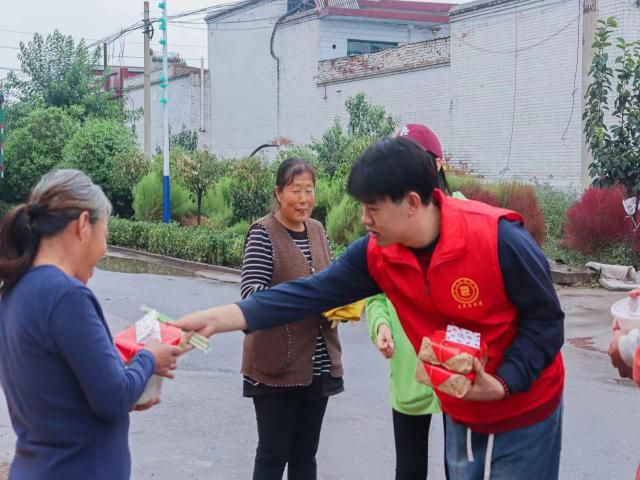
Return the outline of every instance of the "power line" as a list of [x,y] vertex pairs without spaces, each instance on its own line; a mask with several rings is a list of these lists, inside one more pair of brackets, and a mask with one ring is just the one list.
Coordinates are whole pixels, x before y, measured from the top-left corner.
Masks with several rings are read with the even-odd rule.
[[[207,14],[214,12],[225,10],[229,7],[240,4],[242,2],[230,2],[208,7],[195,10],[178,13],[167,17],[167,21],[169,21],[196,15]],[[120,31],[113,33],[91,43],[88,47],[89,48],[105,43],[111,43],[117,40],[121,37],[129,33],[138,29],[144,28],[144,20],[140,20],[120,29]],[[149,20],[154,23],[159,21],[159,18],[154,18]]]
[[183,25],[177,24],[172,23],[174,22],[167,22],[177,28],[192,30],[208,31],[207,30],[209,29],[206,27],[196,27]]
[[241,23],[248,23],[260,21],[275,20],[276,20],[280,17],[277,16],[273,16],[269,17],[265,17],[252,19],[243,20],[225,21],[220,21],[214,23],[218,24]]
[[[183,44],[171,43],[172,46],[184,47],[201,48],[207,48],[207,45],[186,44]],[[136,45],[142,45],[145,43],[143,42],[135,42],[129,41],[126,43]]]
[[570,115],[565,129],[560,140],[564,141],[569,128],[572,121],[575,108],[576,86],[577,75],[579,63],[579,57],[581,41],[581,36],[580,21],[583,10],[582,4],[578,0],[578,21],[577,34],[576,57],[574,76],[573,81],[572,102]]
[[509,171],[509,167],[512,149],[515,124],[515,119],[517,95],[517,73],[518,51],[518,2],[516,1],[514,5],[515,29],[515,38],[514,61],[513,95],[512,110],[511,129],[508,152],[507,161],[502,173],[502,177]]
[[455,36],[454,38],[460,41],[466,45],[476,50],[488,53],[497,54],[512,54],[529,50],[543,44],[557,36],[568,28],[574,23],[577,22],[575,18],[568,23],[557,31],[544,38],[539,41],[525,47],[519,49],[501,50],[497,50],[489,49],[477,46],[467,41],[461,36]]
[[[222,28],[212,29],[213,32],[220,31],[241,31],[260,30],[264,30],[268,29],[269,30],[273,29],[273,23],[272,25],[256,27],[227,28]],[[206,27],[202,28],[198,27],[193,27],[182,25],[177,25],[171,24],[175,27],[178,28],[194,30],[205,31],[210,30]]]
[[[97,39],[80,37],[85,40],[92,40],[93,42],[86,47],[91,48],[104,43],[111,43],[115,41],[131,32],[144,27],[144,23],[141,19],[136,21],[122,28],[118,31],[104,37]],[[167,17],[168,20],[175,20],[191,16],[207,14],[225,9],[231,6],[239,4],[239,2],[230,2],[185,12],[181,12]],[[25,35],[34,35],[38,32],[30,32],[18,30],[6,29],[0,29],[1,32],[24,34]],[[153,18],[151,22],[157,22],[159,18]],[[138,14],[134,18],[135,20],[143,14]],[[186,46],[191,47],[192,45],[174,45],[179,46]],[[16,47],[6,47],[9,48],[18,48]],[[202,48],[206,48],[204,45]]]
[[[135,56],[121,55],[113,53],[113,54],[108,55],[107,59],[113,60],[121,58],[136,59],[144,59],[144,56]],[[207,61],[207,57],[178,57],[182,60],[187,60],[198,61],[202,58],[203,58]]]
[[175,24],[197,25],[202,25],[204,21],[204,17],[201,18],[197,20],[176,20],[170,21],[170,23]]
[[[272,16],[268,17],[264,17],[251,19],[240,20],[220,21],[216,21],[215,24],[231,24],[246,23],[250,23],[262,21],[276,20],[280,17],[276,16]],[[195,24],[193,25],[201,24],[204,20],[204,16],[202,19],[198,20],[185,21],[177,20],[170,21],[170,23],[189,24]]]
[[144,21],[140,20],[122,29],[118,32],[112,34],[94,42],[87,46],[89,48],[105,43],[111,43],[117,40],[123,36],[129,34],[129,33],[138,29],[144,27]]
[[36,32],[30,32],[13,30],[5,29],[0,29],[0,32],[14,33],[21,34],[30,35],[32,35]]
[[167,16],[167,20],[173,20],[190,16],[201,14],[205,14],[226,9],[228,7],[236,5],[239,5],[243,2],[227,2],[229,3],[220,4],[195,10],[178,13],[173,15]]
[[[207,48],[206,45],[182,44],[172,43],[173,46],[187,47],[200,48]],[[22,33],[28,35],[34,35],[38,32],[25,32],[10,30],[0,29],[0,32],[7,32]],[[143,42],[138,42],[128,41],[129,44],[142,45],[145,43]],[[91,38],[77,37],[84,40],[97,40]],[[5,47],[8,48],[14,48],[18,49],[20,47]]]
[[[20,34],[32,36],[38,33],[39,32],[31,32],[15,30],[5,29],[0,29],[0,32],[3,32]],[[92,38],[81,37],[76,37],[76,39],[85,40],[96,40]]]

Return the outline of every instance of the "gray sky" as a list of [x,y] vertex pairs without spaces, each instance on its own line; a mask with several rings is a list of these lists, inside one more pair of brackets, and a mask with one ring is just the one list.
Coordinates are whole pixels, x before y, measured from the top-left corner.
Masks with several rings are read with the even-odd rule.
[[[0,79],[6,77],[7,72],[6,68],[19,68],[19,62],[16,56],[19,41],[29,42],[33,32],[45,34],[57,29],[67,35],[87,39],[87,43],[104,37],[142,18],[143,0],[0,0]],[[207,56],[205,23],[202,21],[197,24],[183,25],[168,25],[169,51],[179,53],[190,65],[199,66],[199,58]],[[142,65],[142,59],[129,57],[143,57],[143,35],[139,30],[110,45],[108,52],[110,56],[109,62],[113,65]],[[223,3],[227,3],[232,0],[166,0],[169,15]],[[159,0],[152,0],[150,4],[150,17],[160,16]],[[156,50],[162,49],[157,41],[160,37],[157,32],[150,45]],[[197,22],[203,15],[188,18]]]

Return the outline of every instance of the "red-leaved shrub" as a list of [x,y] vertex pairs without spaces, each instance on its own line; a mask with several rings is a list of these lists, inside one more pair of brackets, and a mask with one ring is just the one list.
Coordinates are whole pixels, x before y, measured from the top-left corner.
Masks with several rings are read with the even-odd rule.
[[502,207],[519,213],[523,218],[525,227],[529,232],[536,242],[540,246],[545,242],[546,230],[543,213],[539,206],[535,190],[532,185],[515,182],[505,182],[498,186],[500,199]]
[[605,189],[592,187],[585,191],[581,199],[570,208],[567,213],[567,219],[561,244],[567,248],[577,250],[584,254],[590,254],[621,241],[627,241],[631,239],[632,228],[630,219],[626,215],[622,203],[624,196],[624,191],[622,187],[617,186]]
[[480,201],[492,206],[497,207],[501,206],[499,200],[495,194],[478,183],[469,183],[460,187],[460,191],[467,199],[472,200]]

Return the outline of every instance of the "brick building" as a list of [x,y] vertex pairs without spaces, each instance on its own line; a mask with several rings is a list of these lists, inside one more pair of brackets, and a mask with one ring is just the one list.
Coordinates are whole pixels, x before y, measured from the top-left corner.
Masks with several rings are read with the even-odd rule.
[[[178,133],[184,128],[198,132],[199,147],[209,147],[211,138],[210,131],[210,96],[209,73],[206,69],[202,73],[204,84],[204,97],[201,97],[201,72],[199,68],[187,66],[181,63],[169,64],[169,126],[172,133]],[[163,110],[160,103],[160,99],[164,93],[160,85],[161,67],[152,69],[151,78],[151,139],[152,151],[162,147],[163,141]],[[124,88],[127,98],[127,106],[133,110],[144,109],[144,75],[139,75],[124,81]],[[135,121],[133,126],[140,145],[144,143],[144,120],[142,114]]]
[[466,165],[476,173],[492,179],[511,178],[546,183],[571,190],[585,183],[584,173],[588,160],[583,151],[581,116],[584,80],[590,64],[582,51],[589,11],[601,18],[616,16],[620,25],[616,34],[631,40],[640,38],[640,2],[620,0],[480,0],[459,5],[387,0],[329,0],[321,4],[304,4],[297,12],[286,15],[293,0],[249,0],[208,18],[209,66],[212,76],[211,107],[211,142],[215,151],[227,157],[246,155],[257,146],[283,137],[299,145],[321,135],[337,117],[345,118],[344,100],[361,91],[401,121],[426,123],[436,131],[453,162]]

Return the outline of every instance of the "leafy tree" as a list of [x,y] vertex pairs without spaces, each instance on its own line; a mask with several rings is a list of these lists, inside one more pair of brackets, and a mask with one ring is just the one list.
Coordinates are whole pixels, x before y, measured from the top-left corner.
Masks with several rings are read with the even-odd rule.
[[133,190],[142,178],[150,172],[151,168],[151,164],[141,151],[125,150],[114,155],[113,160],[113,170],[110,176],[110,183],[119,193],[121,205],[119,213],[122,216],[130,216],[134,213],[131,208],[133,200]]
[[121,155],[133,155],[137,150],[136,139],[131,130],[116,120],[100,119],[90,119],[70,137],[63,151],[63,165],[70,168],[76,168],[84,171],[91,177],[94,182],[100,185],[111,200],[117,213],[127,216],[131,216],[131,180],[118,169],[122,167]]
[[79,127],[79,123],[61,108],[55,107],[35,109],[24,118],[17,128],[12,129],[7,138],[6,145],[7,171],[5,194],[9,201],[20,201],[26,198],[32,187],[37,183],[41,176],[60,165],[63,157],[63,150],[68,139],[73,136]]
[[7,78],[7,90],[21,102],[28,105],[40,105],[62,107],[79,106],[85,116],[114,117],[124,119],[124,110],[122,100],[113,98],[111,93],[104,91],[103,85],[104,79],[94,74],[99,67],[100,52],[98,48],[91,54],[83,39],[76,43],[71,36],[65,36],[57,30],[45,37],[37,32],[28,44],[20,42],[18,58],[26,78],[20,79],[11,71]]
[[346,100],[345,105],[349,116],[348,127],[346,132],[337,118],[331,127],[325,131],[320,140],[313,141],[310,148],[317,153],[316,161],[322,173],[330,177],[340,173],[346,169],[348,171],[352,163],[361,151],[360,147],[365,147],[374,140],[381,137],[391,135],[397,127],[397,121],[387,114],[383,106],[371,103],[366,97],[364,93],[360,93]]
[[[619,53],[611,66],[608,52],[612,44],[610,37],[618,23],[612,16],[604,20],[600,20],[593,46],[595,53],[590,70],[591,81],[586,92],[587,106],[584,113],[585,132],[593,158],[590,168],[590,174],[594,178],[593,185],[601,187],[610,187],[616,184],[623,185],[627,196],[636,197],[632,218],[634,225],[634,244],[637,244],[640,215],[637,208],[640,201],[640,41],[629,43],[622,38],[617,39],[616,47]],[[613,110],[608,106],[613,97]],[[610,111],[611,120],[606,119]],[[612,89],[615,81],[615,91]]]
[[181,130],[178,134],[173,134],[170,129],[169,133],[169,137],[170,149],[173,149],[175,147],[179,147],[188,152],[195,152],[197,149],[199,140],[197,131],[187,129],[185,125],[183,125]]
[[361,92],[347,100],[345,104],[349,115],[348,132],[351,135],[378,138],[391,135],[397,127],[397,121],[391,116],[386,113],[384,106],[371,103],[363,92]]
[[222,167],[217,161],[215,155],[211,154],[206,150],[199,150],[194,152],[182,152],[176,159],[176,168],[183,185],[189,192],[195,196],[197,205],[197,225],[201,224],[202,200],[204,195],[220,176],[222,171]]
[[332,178],[337,172],[349,142],[349,138],[345,133],[339,120],[335,118],[333,126],[325,131],[319,141],[314,141],[310,147],[317,152],[317,163],[322,173]]
[[233,211],[230,204],[229,195],[232,182],[231,177],[221,177],[207,192],[204,196],[202,208],[203,212],[209,219],[212,227],[218,229],[224,229],[230,226],[233,220]]
[[229,193],[235,222],[244,220],[252,221],[266,214],[273,194],[274,178],[267,162],[261,157],[256,156],[238,160],[233,166],[232,176],[233,180]]
[[[153,221],[162,221],[164,212],[164,196],[162,175],[155,169],[139,179],[133,190],[133,208],[136,220]],[[189,193],[173,178],[170,181],[170,213],[171,219],[178,221],[193,211],[193,203],[189,197]]]

